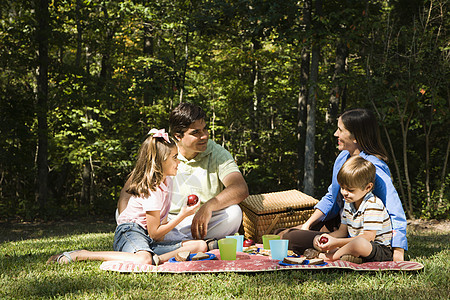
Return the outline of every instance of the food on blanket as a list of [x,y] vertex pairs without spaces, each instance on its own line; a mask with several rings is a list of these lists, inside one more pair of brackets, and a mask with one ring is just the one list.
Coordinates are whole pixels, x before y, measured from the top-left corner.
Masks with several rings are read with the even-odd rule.
[[294,251],[290,250],[288,250],[287,253],[288,256],[298,256]]
[[299,265],[303,264],[303,262],[307,259],[304,257],[286,257],[283,259],[283,263],[290,264],[295,264]]
[[194,256],[192,257],[192,261],[195,261],[207,259],[209,258],[209,255],[205,253],[201,252],[198,253]]
[[198,197],[195,195],[193,194],[188,196],[187,204],[188,206],[192,206],[196,204],[197,204],[198,200]]
[[324,262],[324,260],[320,258],[313,258],[315,259],[310,259],[308,264],[310,265],[314,265],[323,264]]
[[255,245],[253,245],[245,248],[243,252],[253,254],[257,254],[258,252],[258,247]]
[[305,250],[303,255],[308,259],[310,259],[317,258],[319,255],[320,251],[317,250],[313,248],[309,248]]
[[259,254],[266,256],[271,256],[271,251],[270,249],[266,249],[260,248],[259,250]]
[[245,241],[244,239],[243,246],[244,247],[249,247],[253,245],[254,243],[255,242],[251,239],[246,239]]
[[328,238],[324,236],[322,236],[319,241],[320,244],[324,244],[328,242]]
[[190,255],[190,251],[181,251],[183,252],[178,252],[175,256],[175,260],[178,261],[183,262],[181,261],[186,261],[188,260]]

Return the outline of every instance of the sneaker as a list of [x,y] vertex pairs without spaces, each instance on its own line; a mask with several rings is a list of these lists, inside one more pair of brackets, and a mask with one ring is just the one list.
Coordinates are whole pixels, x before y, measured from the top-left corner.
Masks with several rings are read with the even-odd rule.
[[208,251],[215,249],[216,249],[220,248],[218,246],[218,240],[215,238],[211,238],[213,239],[208,239],[204,241],[206,242],[208,249]]
[[341,261],[346,261],[358,264],[362,264],[363,262],[362,258],[353,256],[354,255],[345,254],[347,255],[342,255],[340,258]]
[[307,259],[311,259],[318,258],[320,253],[321,253],[321,252],[313,248],[309,248],[305,250],[303,254]]
[[160,263],[160,259],[158,255],[154,254],[152,256],[152,265],[158,266]]

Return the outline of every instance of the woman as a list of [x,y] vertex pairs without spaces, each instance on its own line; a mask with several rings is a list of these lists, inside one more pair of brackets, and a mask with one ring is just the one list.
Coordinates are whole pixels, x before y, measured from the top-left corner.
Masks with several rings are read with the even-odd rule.
[[284,230],[278,233],[282,238],[290,240],[288,247],[301,255],[305,249],[314,247],[312,241],[316,235],[321,234],[320,230],[325,231],[332,231],[340,225],[340,213],[343,206],[342,196],[340,192],[340,187],[337,181],[337,175],[344,162],[352,156],[359,155],[374,164],[376,168],[376,178],[373,193],[381,199],[385,205],[392,221],[393,233],[392,245],[394,252],[393,261],[404,261],[404,252],[407,248],[406,229],[406,217],[400,199],[391,179],[390,171],[387,165],[387,153],[382,144],[376,119],[372,112],[366,109],[353,109],[343,113],[338,120],[338,128],[334,134],[338,139],[338,148],[341,152],[335,162],[333,170],[332,181],[327,193],[318,203],[312,216],[302,225]]

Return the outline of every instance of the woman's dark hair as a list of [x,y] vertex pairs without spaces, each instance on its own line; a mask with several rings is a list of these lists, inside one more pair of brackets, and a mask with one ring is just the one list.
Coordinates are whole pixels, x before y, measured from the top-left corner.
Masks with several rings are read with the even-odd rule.
[[371,110],[358,108],[356,109],[352,109],[345,112],[340,116],[345,127],[354,137],[361,148],[366,154],[373,155],[386,162],[388,161],[387,152],[382,143],[377,120]]
[[184,133],[189,127],[193,123],[198,120],[206,118],[206,115],[202,108],[198,106],[191,103],[180,103],[171,113],[169,117],[169,131],[172,136],[174,136],[177,134],[181,137],[183,137]]

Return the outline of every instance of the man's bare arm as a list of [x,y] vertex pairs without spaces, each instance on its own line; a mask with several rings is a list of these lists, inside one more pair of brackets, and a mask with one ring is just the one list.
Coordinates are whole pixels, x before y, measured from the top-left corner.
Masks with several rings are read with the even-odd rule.
[[126,182],[120,193],[119,199],[117,205],[118,210],[119,214],[123,212],[127,206],[129,200],[131,196],[131,194],[127,193],[127,191],[131,183],[131,176]]
[[239,172],[234,172],[229,174],[224,178],[223,182],[225,189],[202,205],[195,215],[192,222],[191,229],[192,236],[195,238],[202,238],[206,236],[207,232],[207,226],[211,218],[213,211],[217,211],[241,202],[249,195],[248,187],[241,173]]

